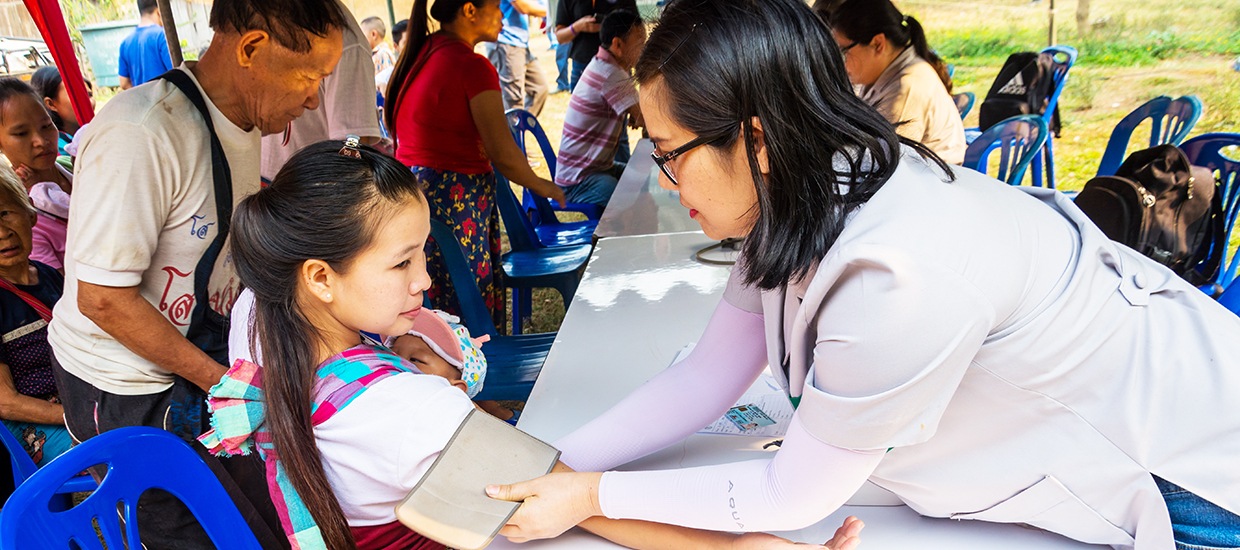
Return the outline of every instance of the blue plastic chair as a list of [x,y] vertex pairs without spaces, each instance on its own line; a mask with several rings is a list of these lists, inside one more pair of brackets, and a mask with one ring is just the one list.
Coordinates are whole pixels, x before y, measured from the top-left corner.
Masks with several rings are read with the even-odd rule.
[[491,318],[463,253],[451,229],[441,222],[431,219],[431,237],[438,243],[448,269],[448,275],[458,298],[462,321],[474,336],[488,335],[492,338],[481,346],[487,359],[488,367],[482,390],[475,399],[526,401],[557,334],[553,333],[513,336],[501,336]]
[[[603,209],[597,205],[586,203],[569,203],[561,210],[580,212],[589,219],[581,222],[560,222],[555,214],[556,207],[547,199],[525,190],[523,194],[522,205],[527,214],[531,216],[536,233],[542,243],[548,246],[579,244],[590,242]],[[514,139],[523,153],[527,153],[525,134],[528,133],[534,136],[547,163],[550,175],[553,181],[556,173],[556,154],[538,120],[529,112],[519,108],[514,108],[505,112]]]
[[971,92],[962,92],[964,93],[953,94],[952,97],[960,113],[961,119],[964,120],[975,104],[976,96]]
[[[109,549],[140,548],[137,503],[141,494],[149,488],[162,489],[179,498],[192,512],[218,548],[262,550],[241,514],[210,469],[186,443],[169,432],[147,427],[129,427],[109,431],[85,441],[49,463],[18,487],[6,503],[0,516],[0,550],[77,547],[86,550],[102,550],[101,537]],[[85,469],[97,465],[107,465],[107,473],[97,489],[80,504],[68,510],[56,512],[50,511],[48,505],[61,485]]]
[[497,185],[497,205],[506,228],[512,250],[502,256],[501,261],[506,285],[513,289],[512,334],[521,334],[521,321],[532,313],[532,288],[554,288],[561,293],[566,310],[575,293],[579,280],[579,271],[589,258],[593,245],[589,243],[565,246],[548,247],[539,240],[529,219],[522,213],[508,180],[496,171]]
[[[1237,218],[1240,213],[1240,134],[1232,133],[1212,133],[1194,137],[1179,145],[1193,165],[1205,167],[1214,172],[1218,183],[1216,193],[1221,194],[1222,206],[1225,217],[1225,235],[1229,242],[1235,230]],[[1223,257],[1219,259],[1219,273],[1214,282],[1234,294],[1240,294],[1240,288],[1232,288],[1240,263],[1240,255],[1227,253],[1231,247],[1225,247]],[[1230,151],[1233,158],[1223,156],[1223,148],[1238,147]]]
[[1113,176],[1126,157],[1126,150],[1131,137],[1136,128],[1146,119],[1151,119],[1151,131],[1149,147],[1165,144],[1179,145],[1190,132],[1202,114],[1203,108],[1199,99],[1194,96],[1183,96],[1174,100],[1166,96],[1159,96],[1140,106],[1123,118],[1112,133],[1100,163],[1097,176]]
[[1217,298],[1218,302],[1229,310],[1240,316],[1240,284],[1233,283]]
[[[1078,57],[1077,49],[1062,44],[1045,48],[1041,53],[1051,53],[1053,58],[1053,91],[1050,97],[1045,111],[1042,116],[1049,128],[1057,103],[1067,81],[1069,71]],[[1047,139],[1044,149],[1044,155],[1036,155],[1032,163],[1032,180],[1034,186],[1043,186],[1043,163],[1045,163],[1046,187],[1055,189],[1053,139]]]
[[1022,115],[1006,119],[990,128],[969,144],[964,157],[963,166],[987,174],[989,154],[996,149],[1001,150],[997,178],[1011,185],[1020,185],[1030,164],[1040,151],[1048,139],[1049,130],[1043,117],[1036,115]]
[[[17,439],[5,426],[0,425],[0,439],[10,458],[14,487],[20,487],[23,483],[37,472],[38,468]],[[57,494],[52,500],[53,507],[57,510],[67,510],[73,505],[70,493],[81,492],[90,492],[96,490],[96,483],[90,475],[82,475],[69,480],[58,489]]]

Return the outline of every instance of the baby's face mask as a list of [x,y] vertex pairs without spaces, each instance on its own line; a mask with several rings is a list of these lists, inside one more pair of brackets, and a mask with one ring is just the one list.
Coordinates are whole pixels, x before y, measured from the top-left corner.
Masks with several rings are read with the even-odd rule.
[[486,373],[486,360],[480,346],[490,338],[486,335],[480,338],[472,338],[467,328],[460,324],[458,318],[438,310],[423,310],[416,318],[409,334],[420,337],[444,360],[460,371],[462,380],[467,384],[466,394],[472,399],[481,391]]

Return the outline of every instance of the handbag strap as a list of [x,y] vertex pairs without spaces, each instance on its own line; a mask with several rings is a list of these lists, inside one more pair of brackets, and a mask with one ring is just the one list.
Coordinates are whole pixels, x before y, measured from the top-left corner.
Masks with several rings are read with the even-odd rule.
[[233,203],[232,180],[230,168],[221,143],[216,134],[211,116],[201,92],[188,75],[182,70],[174,69],[165,73],[160,77],[177,87],[191,102],[198,110],[206,126],[210,139],[215,206],[217,217],[217,235],[198,262],[194,275],[194,291],[195,301],[194,310],[191,316],[191,327],[205,316],[205,310],[209,308],[209,283],[212,272],[229,234]]
[[33,308],[45,322],[50,322],[52,318],[52,310],[46,305],[31,295],[19,289],[11,283],[1,278],[0,279],[0,287],[13,293]]

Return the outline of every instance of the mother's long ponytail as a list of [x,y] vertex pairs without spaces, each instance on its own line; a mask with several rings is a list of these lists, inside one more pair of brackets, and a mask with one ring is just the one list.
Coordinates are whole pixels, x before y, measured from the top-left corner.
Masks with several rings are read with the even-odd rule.
[[299,287],[300,270],[307,259],[320,259],[339,272],[345,272],[356,255],[367,249],[388,212],[410,200],[423,200],[414,177],[401,163],[371,148],[360,146],[361,159],[340,155],[342,141],[328,141],[309,146],[293,156],[268,187],[241,201],[233,216],[232,250],[241,282],[255,293],[255,318],[251,350],[261,349],[261,357],[252,354],[262,367],[266,409],[265,422],[272,435],[276,453],[298,495],[314,519],[328,548],[350,550],[357,548],[341,508],[329,484],[314,437],[311,416],[314,386],[322,348],[322,336],[303,312]]
[[430,38],[430,16],[442,24],[454,21],[461,7],[468,2],[478,7],[483,0],[438,0],[430,7],[428,18],[427,0],[414,0],[407,31],[409,37],[405,48],[401,53],[393,69],[385,96],[384,122],[394,143],[397,141],[396,113],[400,106],[405,92],[429,57],[430,52],[425,50]]

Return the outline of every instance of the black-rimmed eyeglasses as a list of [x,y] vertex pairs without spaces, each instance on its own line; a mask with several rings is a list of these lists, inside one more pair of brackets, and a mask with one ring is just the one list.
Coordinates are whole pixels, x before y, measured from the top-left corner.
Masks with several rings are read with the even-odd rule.
[[842,55],[846,54],[849,50],[861,44],[860,42],[855,42],[847,46],[841,48],[840,51]]
[[657,150],[651,153],[652,158],[661,170],[668,178],[674,187],[679,185],[673,172],[674,166],[667,164],[671,161],[693,149],[700,146],[720,139],[720,136],[700,136],[665,154],[659,155]]

